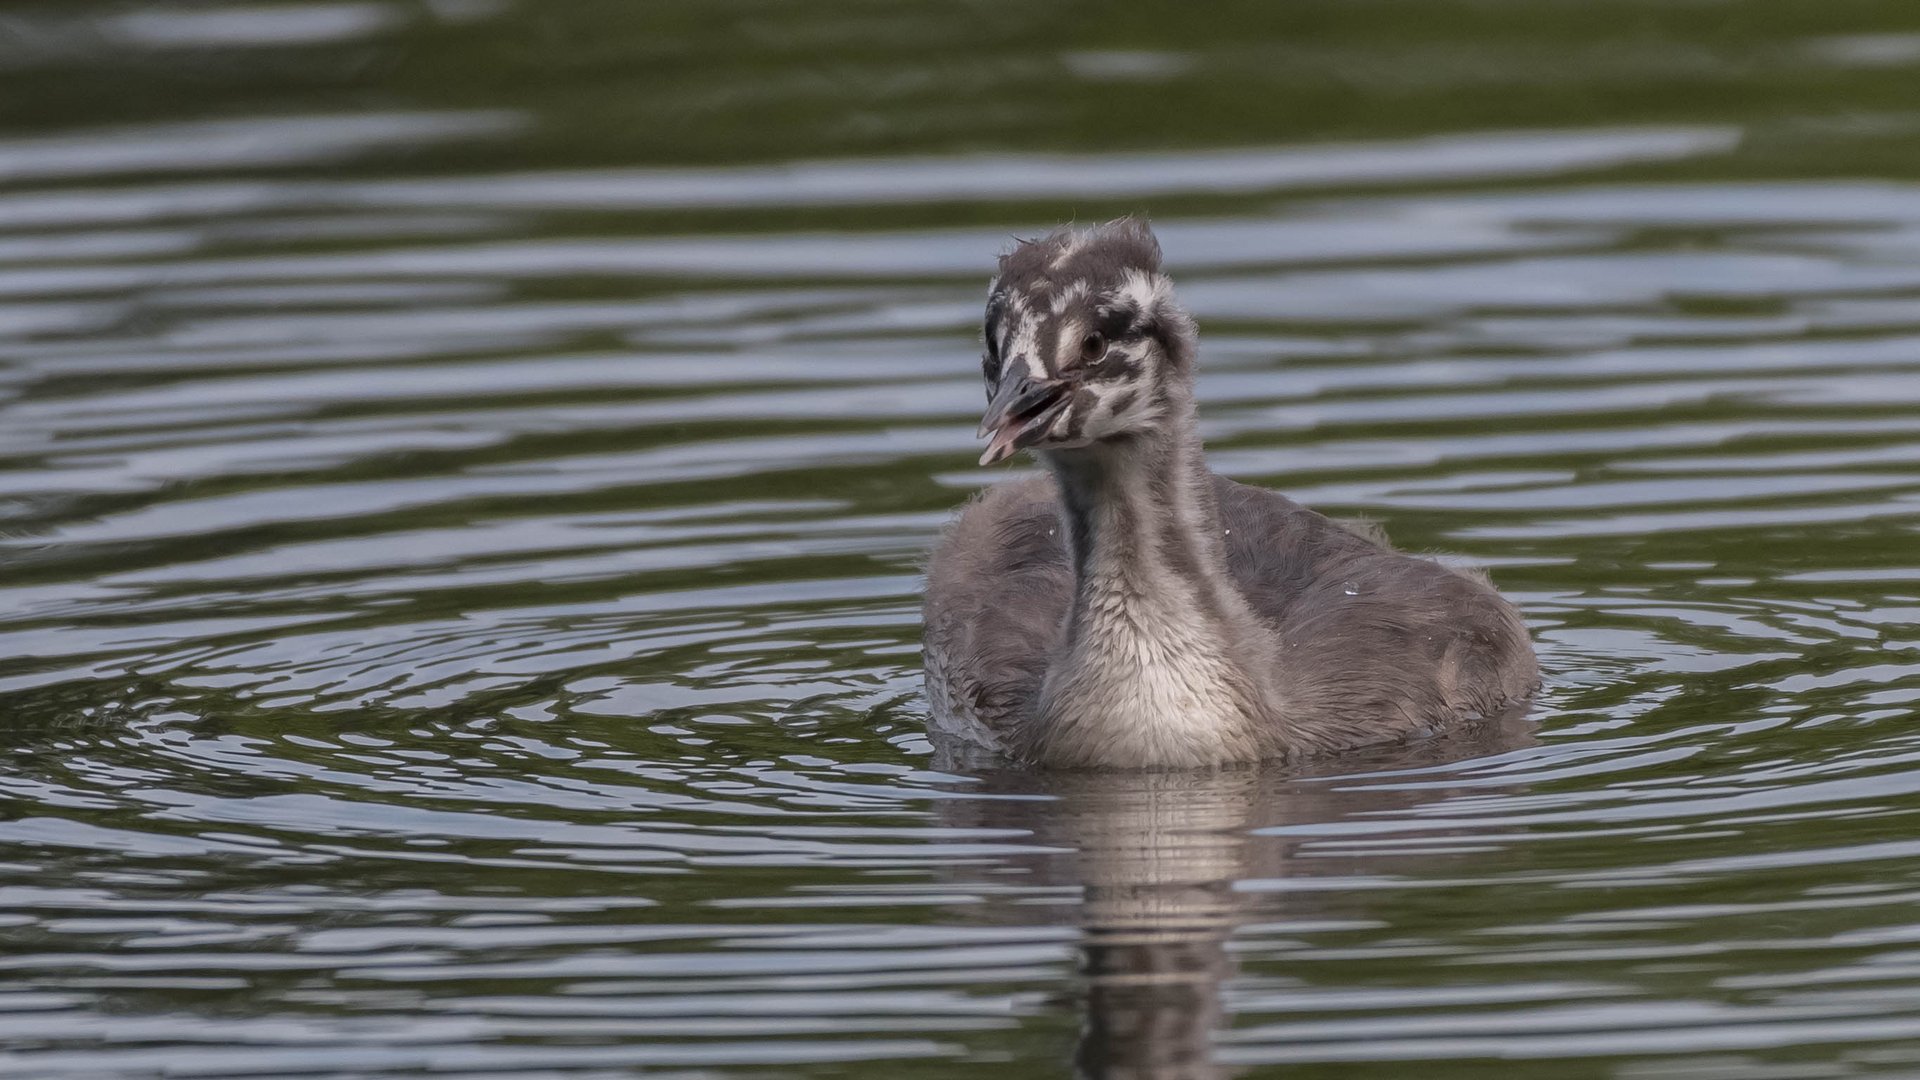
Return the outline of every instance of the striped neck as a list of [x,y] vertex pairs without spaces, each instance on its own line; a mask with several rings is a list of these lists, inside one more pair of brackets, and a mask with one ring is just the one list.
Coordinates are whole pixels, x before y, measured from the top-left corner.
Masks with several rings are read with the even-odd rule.
[[1241,744],[1252,735],[1263,698],[1242,653],[1260,632],[1229,574],[1220,510],[1198,437],[1191,398],[1184,394],[1168,411],[1168,425],[1153,437],[1118,440],[1044,455],[1059,484],[1076,586],[1063,648],[1053,659],[1043,686],[1029,755],[1048,764],[1095,766],[1189,766],[1253,757]]
[[1073,617],[1076,624],[1086,617],[1088,605],[1114,584],[1186,596],[1203,603],[1228,588],[1223,525],[1190,405],[1160,438],[1121,440],[1046,456],[1060,488],[1063,515],[1077,586]]

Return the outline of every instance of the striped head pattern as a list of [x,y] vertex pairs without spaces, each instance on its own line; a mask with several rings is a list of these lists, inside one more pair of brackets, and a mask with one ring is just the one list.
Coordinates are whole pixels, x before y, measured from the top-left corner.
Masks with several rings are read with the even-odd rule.
[[1191,318],[1175,303],[1170,280],[1160,272],[1160,247],[1147,223],[1134,217],[1083,230],[1063,229],[1037,240],[1023,241],[1002,258],[990,289],[984,324],[983,374],[989,401],[980,434],[991,439],[981,464],[1003,461],[1021,449],[1062,450],[1153,433],[1190,386],[1195,333]]

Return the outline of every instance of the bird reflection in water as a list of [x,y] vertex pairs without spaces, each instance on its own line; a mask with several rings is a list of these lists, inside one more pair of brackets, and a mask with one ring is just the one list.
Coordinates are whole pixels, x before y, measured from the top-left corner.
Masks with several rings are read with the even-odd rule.
[[[1362,774],[1429,769],[1531,745],[1533,728],[1521,714],[1495,719],[1445,737],[1348,755],[1314,767],[1255,766],[1196,771],[1062,772],[982,768],[979,762],[942,761],[947,768],[979,778],[968,790],[997,798],[950,800],[944,810],[951,824],[1025,831],[1035,846],[1062,852],[1010,858],[1037,888],[1079,887],[1081,1023],[1073,1057],[1076,1075],[1094,1080],[1215,1080],[1232,1074],[1214,1058],[1213,1035],[1226,1021],[1221,988],[1237,973],[1226,944],[1238,927],[1253,917],[1341,915],[1324,907],[1338,894],[1311,893],[1314,912],[1276,910],[1302,897],[1241,891],[1238,883],[1343,873],[1353,869],[1346,859],[1297,859],[1297,841],[1265,830],[1398,813],[1460,795],[1466,790],[1428,773],[1417,785],[1362,778]],[[996,919],[1035,910],[1021,905],[993,905]]]

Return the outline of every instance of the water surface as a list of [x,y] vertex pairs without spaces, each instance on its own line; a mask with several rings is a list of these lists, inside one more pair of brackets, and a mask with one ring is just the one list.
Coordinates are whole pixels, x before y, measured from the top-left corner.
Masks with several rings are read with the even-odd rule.
[[[1171,23],[1144,6],[387,1],[174,6],[83,2],[9,8],[0,25],[0,1076],[681,1077],[1035,1075],[1817,1078],[1920,1075],[1920,235],[1920,13],[1901,3],[1347,3],[1243,4]],[[1385,526],[1400,544],[1488,565],[1534,626],[1549,684],[1532,723],[1292,772],[1100,780],[950,766],[926,742],[919,684],[917,562],[956,503],[1003,472],[975,469],[976,322],[991,259],[1013,233],[1149,210],[1204,337],[1203,422],[1219,470]]]

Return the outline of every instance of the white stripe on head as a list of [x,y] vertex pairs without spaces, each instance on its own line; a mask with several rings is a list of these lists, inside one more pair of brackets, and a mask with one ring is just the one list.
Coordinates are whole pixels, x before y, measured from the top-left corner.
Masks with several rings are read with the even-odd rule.
[[1055,352],[1053,363],[1056,371],[1064,371],[1080,363],[1078,352],[1080,343],[1085,331],[1083,321],[1077,317],[1063,322],[1055,339]]
[[1149,353],[1154,347],[1152,342],[1144,340],[1136,340],[1125,342],[1118,342],[1109,346],[1111,351],[1130,364],[1136,365],[1144,361]]
[[1076,408],[1070,407],[1064,409],[1049,422],[1047,430],[1047,437],[1051,439],[1063,439],[1068,436],[1075,418]]
[[1029,308],[1024,298],[1017,295],[1012,298],[1009,316],[1007,321],[1010,325],[1001,355],[1009,359],[1025,357],[1038,361],[1037,349],[1040,320],[1038,314]]
[[1125,274],[1122,285],[1115,295],[1120,298],[1131,302],[1142,315],[1151,315],[1171,297],[1171,280],[1164,275],[1131,268]]
[[1064,313],[1071,304],[1086,297],[1090,292],[1089,283],[1083,279],[1077,279],[1071,283],[1057,295],[1053,299],[1051,306],[1052,314],[1056,317]]

